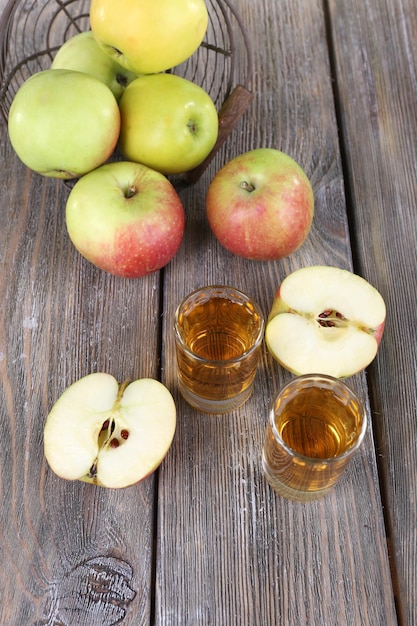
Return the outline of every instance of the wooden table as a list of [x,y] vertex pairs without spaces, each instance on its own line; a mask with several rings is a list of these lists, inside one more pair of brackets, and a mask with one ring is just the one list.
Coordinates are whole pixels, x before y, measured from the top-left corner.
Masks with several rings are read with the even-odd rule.
[[[417,14],[414,0],[240,0],[236,5],[249,33],[253,54],[253,103],[199,181],[180,192],[188,217],[182,248],[166,269],[141,280],[123,280],[100,271],[81,258],[67,237],[64,218],[67,189],[64,184],[29,172],[12,152],[4,123],[0,135],[1,260],[0,333],[1,411],[0,623],[5,626],[75,625],[252,626],[416,625],[417,621],[417,394],[417,191]],[[272,360],[265,346],[253,396],[243,408],[227,416],[208,416],[191,409],[177,393],[172,330],[173,311],[184,294],[206,283],[234,284],[255,298],[267,315],[278,283],[293,269],[319,263],[352,269],[370,281],[383,294],[387,307],[386,331],[377,357],[367,371],[348,380],[365,401],[372,421],[362,450],[332,494],[316,503],[298,504],[282,499],[269,488],[262,477],[260,459],[268,406],[276,390],[291,377]],[[43,423],[52,404],[70,383],[89,372],[107,370],[119,379],[149,376],[161,379],[173,393],[178,407],[178,424],[173,446],[158,471],[139,485],[114,491],[59,479],[49,469],[43,455]],[[279,148],[297,160],[311,178],[317,207],[309,239],[297,253],[279,262],[257,263],[234,257],[220,247],[208,229],[204,206],[205,191],[216,170],[234,155],[259,146]]]

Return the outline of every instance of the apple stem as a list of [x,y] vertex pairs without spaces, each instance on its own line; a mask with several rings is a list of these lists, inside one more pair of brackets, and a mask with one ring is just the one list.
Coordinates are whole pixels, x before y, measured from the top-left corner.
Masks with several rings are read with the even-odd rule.
[[240,183],[240,187],[246,191],[250,192],[250,193],[254,191],[255,190],[255,186],[247,181],[241,181]]
[[125,198],[129,199],[135,196],[137,192],[137,190],[135,186],[130,184],[125,193]]
[[96,459],[91,467],[89,471],[88,477],[91,478],[95,483],[97,480],[97,459]]
[[117,400],[120,400],[125,390],[130,383],[131,381],[128,379],[119,384],[119,386]]
[[117,48],[113,46],[111,46],[111,47],[116,55],[118,57],[124,56],[123,55],[122,51]]
[[197,126],[195,122],[191,120],[187,123],[187,126],[191,134],[195,134],[197,129]]

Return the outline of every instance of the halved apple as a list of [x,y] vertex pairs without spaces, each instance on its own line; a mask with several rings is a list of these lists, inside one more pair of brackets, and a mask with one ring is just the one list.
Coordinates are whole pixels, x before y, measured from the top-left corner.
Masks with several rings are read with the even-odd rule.
[[288,370],[298,375],[309,373],[320,373],[340,377],[348,377],[366,368],[376,355],[384,329],[386,310],[384,301],[380,293],[362,277],[343,269],[329,266],[310,266],[295,271],[286,277],[276,292],[272,308],[266,326],[265,338],[268,349],[274,358]]
[[69,386],[55,403],[46,420],[44,431],[44,449],[46,458],[52,470],[61,477],[70,480],[80,480],[111,488],[122,488],[138,482],[153,472],[161,463],[171,445],[176,426],[176,407],[169,390],[157,380],[145,378],[129,383],[119,384],[112,375],[100,372],[87,375]]

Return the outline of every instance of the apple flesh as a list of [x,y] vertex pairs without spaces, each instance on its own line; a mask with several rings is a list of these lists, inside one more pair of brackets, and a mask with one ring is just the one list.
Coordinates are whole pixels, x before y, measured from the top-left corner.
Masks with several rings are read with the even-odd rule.
[[92,0],[90,4],[90,24],[95,37],[104,50],[126,69],[138,74],[151,74],[165,71],[181,63],[191,56],[201,44],[208,26],[208,11],[204,0],[122,0]]
[[96,78],[85,73],[63,69],[48,69],[35,74],[25,81],[16,93],[10,108],[8,119],[8,128],[10,141],[19,158],[31,169],[45,176],[67,179],[75,178],[83,175],[105,162],[113,152],[118,140],[120,129],[120,115],[117,101],[109,88]]
[[121,161],[106,164],[87,174],[77,181],[68,197],[66,207],[66,223],[69,236],[75,247],[85,258],[98,267],[115,275],[127,278],[137,278],[154,272],[165,266],[177,252],[183,237],[185,222],[185,212],[180,198],[170,181],[163,175],[141,164]]
[[80,480],[110,488],[122,488],[136,483],[148,476],[159,466],[171,446],[176,426],[176,407],[169,390],[157,380],[145,378],[121,386],[111,374],[99,372],[85,376],[68,387],[56,402],[47,417],[44,429],[44,451],[48,464],[57,475],[67,480]]
[[167,175],[186,172],[200,164],[210,153],[216,142],[218,134],[218,114],[212,99],[202,88],[190,81],[172,74],[157,74],[141,76],[132,81],[126,89],[120,101],[121,125],[119,147],[126,159],[142,163]]
[[67,69],[86,73],[95,77],[108,86],[118,102],[123,92],[126,87],[137,75],[125,69],[105,52],[95,39],[92,31],[87,31],[76,34],[65,42],[58,50],[51,64],[51,69]]
[[265,338],[267,346],[272,356],[284,367],[295,374],[320,373],[338,377],[348,377],[366,368],[375,357],[383,334],[386,314],[385,303],[380,293],[363,278],[346,270],[329,266],[312,266],[300,269],[287,276],[277,290],[266,327]]
[[240,155],[231,160],[218,171],[209,186],[206,198],[206,207],[208,222],[215,236],[222,245],[233,254],[253,260],[268,261],[280,259],[289,255],[299,248],[308,236],[312,222],[314,211],[314,196],[310,182],[303,170],[291,157],[280,151],[270,148],[259,148]]

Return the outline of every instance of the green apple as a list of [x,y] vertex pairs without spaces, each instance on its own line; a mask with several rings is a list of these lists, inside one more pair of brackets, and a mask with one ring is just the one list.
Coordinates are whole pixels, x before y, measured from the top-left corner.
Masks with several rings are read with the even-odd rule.
[[172,259],[181,244],[185,223],[185,214],[182,203],[175,189],[165,176],[141,164],[121,161],[105,164],[78,180],[69,194],[66,207],[66,223],[70,238],[77,249],[84,257],[98,267],[115,275],[127,278],[137,278],[161,269]]
[[259,148],[237,156],[226,164],[216,173],[209,187],[206,197],[206,206],[208,222],[215,236],[224,247],[234,254],[254,260],[265,261],[277,260],[289,255],[299,248],[308,236],[314,215],[314,196],[310,182],[302,168],[287,154],[271,148]]
[[348,377],[366,368],[376,355],[383,333],[386,314],[385,303],[380,293],[363,278],[346,270],[329,266],[309,266],[295,271],[286,277],[277,290],[267,323],[265,337],[268,348],[273,357],[288,370],[296,374],[320,373],[336,377]]
[[25,81],[16,93],[10,108],[8,120],[8,130],[11,143],[19,158],[31,169],[45,176],[67,179],[79,177],[102,164],[109,158],[117,144],[120,128],[120,115],[117,101],[109,88],[96,78],[80,72],[61,69],[48,69],[35,74]]
[[159,466],[171,446],[176,426],[176,408],[169,390],[159,381],[149,378],[143,378],[130,383],[119,384],[112,375],[101,372],[87,375],[68,387],[55,403],[47,417],[44,429],[44,451],[48,464],[57,475],[67,480],[79,480],[110,488],[123,488],[136,483],[148,476]]
[[199,165],[210,153],[216,142],[218,134],[218,115],[213,101],[203,89],[194,83],[176,75],[163,74],[145,75],[137,78],[128,85],[120,101],[121,126],[119,146],[126,159],[142,163],[165,174],[176,174],[185,172]]
[[90,17],[91,28],[97,40],[109,54],[128,70],[138,74],[158,73],[178,65],[190,57],[201,44],[208,26],[208,12],[204,0],[123,0],[91,0]]
[[96,41],[91,31],[85,31],[77,34],[70,38],[59,48],[53,60],[51,67],[53,69],[69,69],[84,72],[95,77],[107,85],[113,93],[118,102],[125,88],[137,75],[125,69],[105,52],[102,48]]

